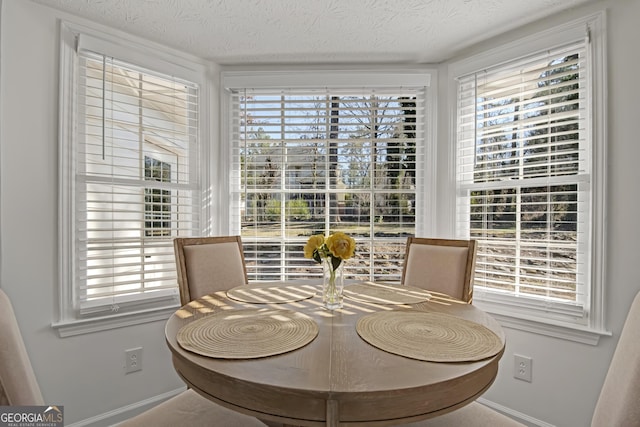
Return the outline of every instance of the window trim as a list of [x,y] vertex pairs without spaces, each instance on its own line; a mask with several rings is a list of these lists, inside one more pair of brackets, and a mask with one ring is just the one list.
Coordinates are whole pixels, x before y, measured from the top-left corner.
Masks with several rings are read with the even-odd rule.
[[[158,298],[139,298],[134,301],[123,301],[129,306],[126,312],[87,317],[81,317],[75,307],[77,296],[73,276],[76,263],[73,244],[75,237],[75,212],[73,202],[75,189],[74,178],[68,174],[74,161],[74,153],[69,146],[74,137],[76,108],[75,104],[76,78],[74,70],[77,66],[76,50],[79,44],[88,41],[104,48],[104,52],[130,62],[188,80],[200,86],[199,110],[202,117],[209,117],[209,85],[206,78],[208,65],[194,57],[189,57],[180,52],[130,36],[125,36],[107,28],[94,29],[76,22],[60,21],[59,106],[59,159],[58,168],[60,175],[59,183],[58,230],[59,247],[58,256],[59,261],[57,318],[52,323],[52,328],[56,329],[60,337],[65,337],[150,322],[164,320],[179,307],[177,284],[174,292],[158,292]],[[208,135],[209,126],[202,119],[198,135],[200,140],[198,157],[201,164],[199,180],[202,189],[209,188],[209,175],[206,170],[209,162]],[[210,221],[208,217],[209,207],[202,203],[200,215],[201,220],[200,227],[204,228]]]
[[[504,326],[517,329],[594,345],[598,343],[599,337],[611,335],[605,324],[605,266],[606,235],[605,231],[606,205],[606,80],[606,19],[605,10],[560,25],[449,64],[448,71],[448,88],[450,113],[448,155],[448,165],[453,187],[445,197],[448,208],[455,213],[456,198],[455,189],[457,123],[457,77],[521,57],[527,53],[555,47],[579,37],[588,37],[592,62],[589,71],[593,77],[590,95],[593,102],[591,124],[592,149],[591,164],[592,191],[591,210],[592,219],[591,228],[592,250],[590,266],[591,283],[588,324],[571,323],[522,311],[524,306],[502,304],[499,298],[484,300],[474,297],[474,304],[498,318]],[[451,216],[444,219],[450,229],[456,229]]]

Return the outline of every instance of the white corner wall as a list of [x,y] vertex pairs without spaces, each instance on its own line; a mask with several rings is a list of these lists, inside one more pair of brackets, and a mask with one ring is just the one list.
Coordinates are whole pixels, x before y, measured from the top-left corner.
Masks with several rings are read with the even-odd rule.
[[[61,339],[50,326],[56,319],[58,276],[58,200],[58,145],[59,15],[50,9],[25,0],[3,0],[1,19],[1,76],[0,183],[1,286],[12,300],[24,340],[46,403],[64,405],[66,425],[77,424],[146,399],[184,388],[184,384],[173,370],[169,352],[164,342],[164,322],[153,322],[135,326]],[[124,350],[143,346],[143,370],[126,375],[124,369]]]
[[[640,37],[640,1],[636,0],[595,1],[588,5],[527,26],[475,46],[453,60],[457,60],[587,15],[605,9],[607,14],[607,105],[607,206],[605,262],[606,274],[605,285],[606,329],[612,333],[612,337],[602,337],[597,347],[522,331],[505,328],[507,343],[497,380],[482,398],[513,411],[531,425],[567,427],[580,427],[589,425],[596,402],[631,301],[640,288],[640,281],[635,267],[640,261],[640,249],[637,244],[640,234],[640,224],[637,213],[640,208],[640,169],[636,166],[640,155],[637,130],[639,89],[637,83],[637,71],[640,66],[640,53],[635,46]],[[513,378],[514,354],[532,357],[533,381],[529,383]],[[448,141],[450,125],[447,117],[439,117],[440,141]],[[446,147],[439,146],[440,162],[446,162]],[[443,83],[439,100],[449,96]],[[447,110],[446,105],[439,105],[440,111]],[[442,74],[447,75],[445,63]]]
[[[184,387],[173,370],[163,336],[164,321],[61,339],[50,326],[56,318],[57,279],[58,275],[57,210],[58,170],[57,166],[58,80],[58,29],[59,13],[26,0],[2,0],[1,4],[0,49],[0,285],[12,299],[31,359],[46,403],[64,405],[67,425],[104,425],[90,422],[131,404]],[[627,311],[640,283],[635,267],[640,260],[639,192],[640,170],[637,166],[640,150],[636,128],[639,94],[636,76],[640,61],[636,44],[640,37],[640,0],[609,0],[598,2],[491,40],[465,53],[470,54],[606,7],[608,14],[608,193],[606,303],[608,328],[614,336],[601,339],[599,346],[590,346],[510,329],[506,330],[508,343],[496,382],[483,398],[523,414],[538,424],[571,427],[588,425]],[[513,353],[533,357],[533,383],[513,379]],[[124,374],[124,349],[144,347],[143,370],[129,375]],[[440,141],[447,141],[448,117],[439,117]],[[440,111],[446,111],[447,90],[441,87],[438,95]],[[446,65],[440,76],[446,79]],[[438,147],[440,156],[447,147]]]

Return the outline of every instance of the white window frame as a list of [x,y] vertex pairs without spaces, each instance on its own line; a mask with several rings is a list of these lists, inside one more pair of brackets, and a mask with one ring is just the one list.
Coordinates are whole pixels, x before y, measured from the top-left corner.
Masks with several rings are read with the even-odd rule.
[[[60,83],[59,98],[60,118],[59,139],[60,143],[59,166],[59,260],[58,319],[52,325],[62,337],[70,336],[165,319],[179,307],[179,294],[177,286],[169,292],[163,292],[160,298],[144,295],[117,302],[127,309],[93,315],[81,314],[78,304],[78,285],[73,278],[76,264],[74,244],[75,236],[74,176],[73,171],[74,159],[73,140],[75,133],[77,108],[75,98],[78,42],[82,38],[82,44],[96,51],[145,68],[198,84],[200,95],[199,102],[200,126],[198,130],[199,148],[195,161],[199,162],[199,192],[208,187],[209,178],[208,167],[209,162],[208,137],[208,127],[204,123],[208,117],[208,101],[207,66],[195,58],[187,57],[181,53],[135,38],[114,32],[106,28],[96,29],[75,22],[63,21],[60,25]],[[209,206],[202,205],[199,213],[200,221],[199,228],[203,230],[210,226]]]
[[[229,89],[246,88],[273,89],[329,88],[425,86],[425,97],[424,122],[424,141],[417,141],[416,157],[421,157],[426,170],[416,170],[416,196],[416,204],[415,231],[416,235],[430,235],[434,232],[435,216],[430,214],[435,206],[435,177],[437,161],[434,146],[437,134],[436,123],[436,114],[437,70],[430,68],[398,68],[392,69],[372,67],[368,69],[321,70],[302,68],[298,70],[265,71],[259,70],[223,70],[221,74],[221,86],[225,92],[222,104],[223,117],[231,111],[231,95]],[[231,119],[227,116],[222,120],[223,138],[220,153],[222,161],[220,165],[220,188],[238,189],[239,174],[232,170],[233,161],[231,148],[232,130],[229,125]],[[232,234],[240,234],[241,225],[235,217],[234,208],[239,203],[231,203],[227,200],[220,204],[228,208],[221,215],[221,221],[227,224],[226,232]]]
[[[528,305],[515,298],[490,292],[474,293],[474,304],[491,313],[505,326],[595,345],[601,336],[610,334],[605,327],[604,301],[605,297],[605,229],[606,199],[605,195],[606,139],[606,102],[605,13],[599,12],[565,24],[450,64],[448,70],[448,85],[452,118],[451,122],[449,152],[449,167],[455,177],[456,166],[457,78],[475,72],[527,56],[531,53],[553,48],[586,37],[592,65],[588,71],[592,82],[589,95],[592,105],[590,121],[591,129],[591,198],[590,211],[591,217],[590,232],[591,258],[587,262],[590,277],[588,294],[586,318],[573,321],[570,316],[558,317],[546,315],[544,308]],[[455,189],[451,189],[448,204],[454,212],[456,202]],[[456,235],[466,238],[464,229],[456,229]],[[449,226],[454,230],[456,226],[453,218]]]

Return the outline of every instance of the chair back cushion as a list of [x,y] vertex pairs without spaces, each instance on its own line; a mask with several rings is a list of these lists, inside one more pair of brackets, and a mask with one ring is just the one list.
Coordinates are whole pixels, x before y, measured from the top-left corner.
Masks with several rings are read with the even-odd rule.
[[227,242],[184,246],[185,265],[191,300],[196,299],[208,294],[246,284],[243,258],[237,242]]
[[44,401],[35,376],[20,332],[12,305],[8,297],[4,291],[0,290],[0,405],[14,405],[18,406],[33,405],[43,405]]
[[640,426],[640,293],[638,293],[632,304],[623,328],[599,397],[592,420],[592,427],[629,426]]
[[465,247],[446,246],[419,244],[411,244],[405,262],[407,266],[404,277],[404,285],[418,287],[446,294],[458,299],[465,300],[463,293],[465,288],[464,283],[469,249]]

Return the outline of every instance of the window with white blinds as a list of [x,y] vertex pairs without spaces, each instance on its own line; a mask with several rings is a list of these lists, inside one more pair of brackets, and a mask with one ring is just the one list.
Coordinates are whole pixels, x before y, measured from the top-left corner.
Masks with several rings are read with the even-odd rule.
[[232,229],[241,231],[250,281],[302,278],[321,273],[320,267],[314,268],[313,260],[303,259],[303,246],[312,234],[328,235],[338,230],[353,236],[357,243],[356,255],[345,266],[348,277],[367,280],[400,280],[406,238],[416,231],[417,201],[421,196],[424,143],[425,87],[407,87],[264,89],[230,88],[232,154],[234,175],[232,183]]
[[117,312],[126,307],[156,298],[175,298],[177,292],[173,238],[179,234],[190,234],[199,220],[198,157],[198,88],[196,84],[81,48],[77,57],[77,86],[76,90],[77,132],[73,148],[74,154],[75,265],[74,276],[77,309],[82,314]]
[[542,310],[550,317],[570,318],[579,323],[585,321],[590,295],[591,225],[591,166],[592,146],[591,121],[592,113],[590,60],[586,38],[458,78],[457,201],[457,230],[479,242],[475,275],[474,298],[509,297],[501,301]]

